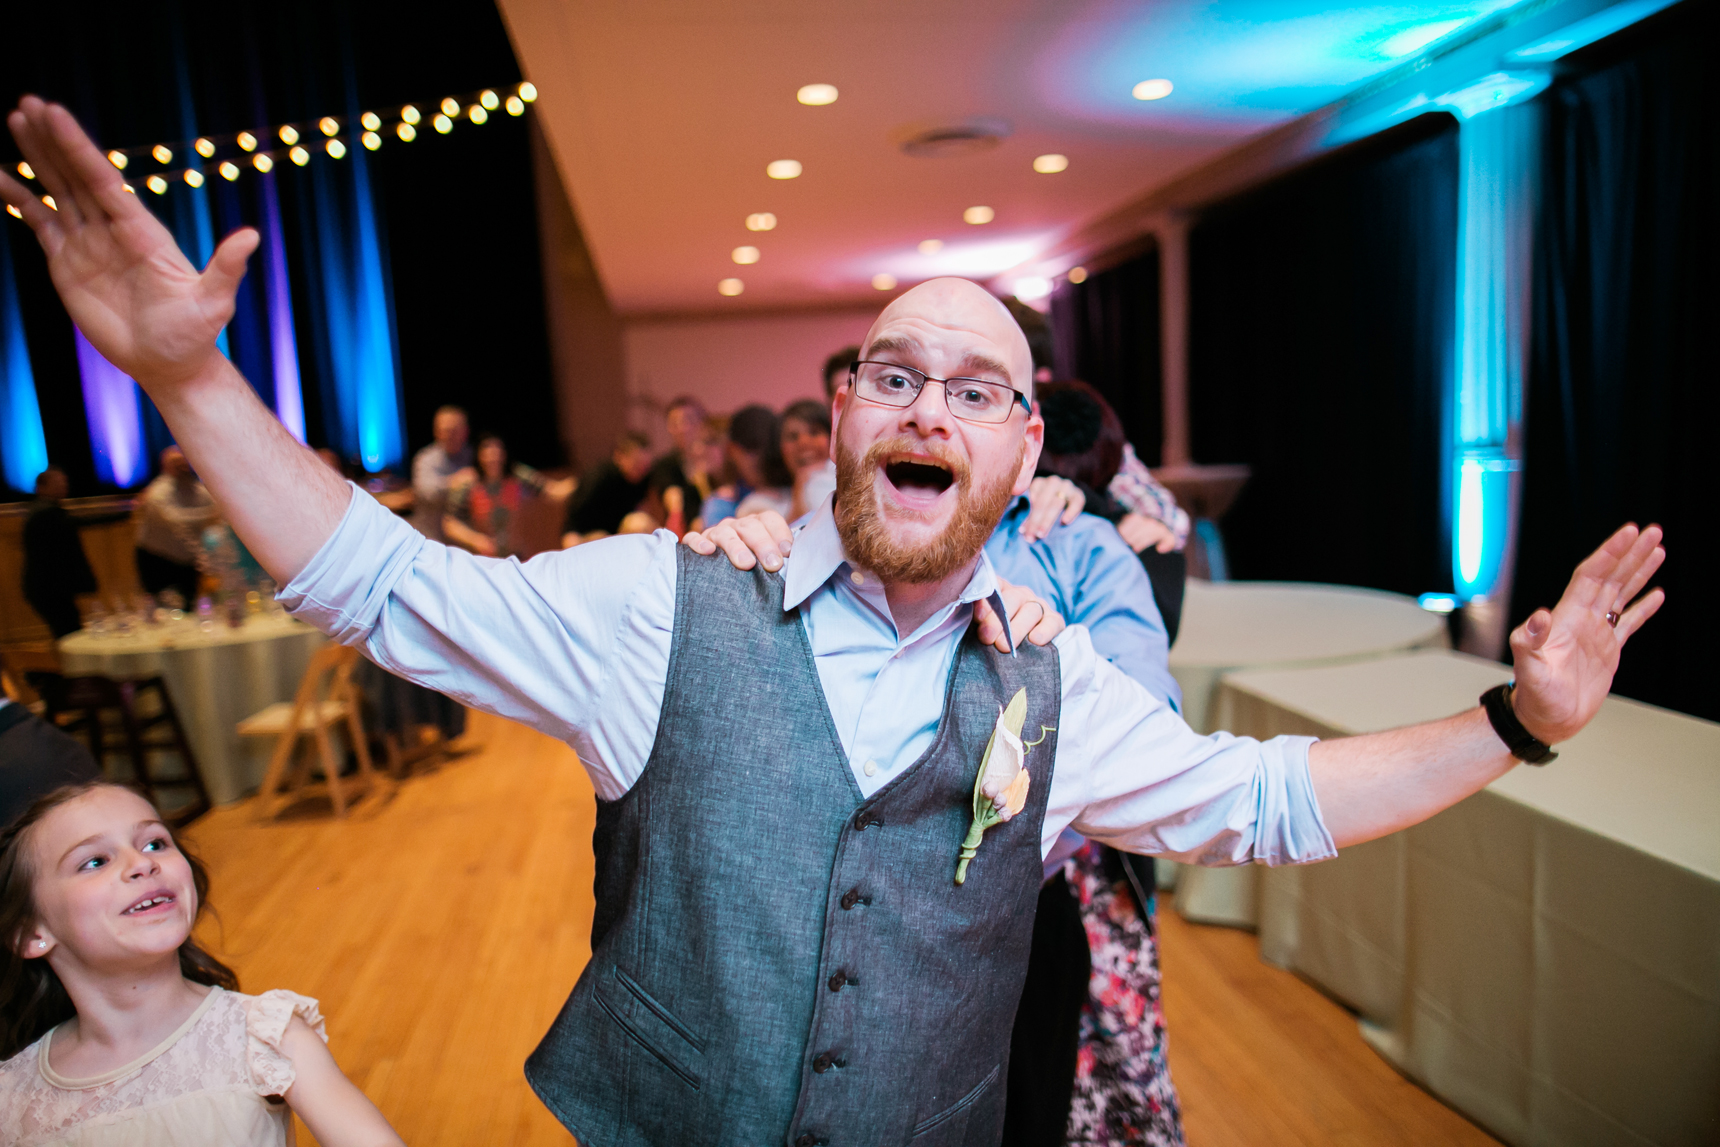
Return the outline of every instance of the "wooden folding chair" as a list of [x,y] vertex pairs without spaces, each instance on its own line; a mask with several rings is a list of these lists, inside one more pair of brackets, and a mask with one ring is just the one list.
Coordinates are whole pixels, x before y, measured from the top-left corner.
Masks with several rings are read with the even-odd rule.
[[[376,779],[351,677],[359,655],[353,648],[330,643],[314,654],[293,700],[272,705],[238,723],[240,736],[277,737],[277,743],[259,793],[260,817],[276,814],[285,802],[275,803],[277,792],[293,793],[306,785],[314,762],[319,759],[336,817],[345,817],[348,800],[346,785],[355,781],[366,791],[374,787]],[[336,757],[328,729],[344,723],[359,766],[356,777],[342,780],[340,760]],[[287,774],[295,748],[305,741],[296,766]]]
[[[163,677],[118,681],[95,675],[67,677],[44,673],[34,679],[45,703],[44,718],[68,733],[84,735],[98,764],[105,769],[109,758],[119,755],[129,761],[134,780],[171,825],[183,826],[212,808],[212,802],[193,751],[180,722]],[[159,791],[164,788],[190,788],[190,802],[169,810]],[[153,760],[163,753],[177,756],[182,764],[180,775],[165,774],[154,768]]]

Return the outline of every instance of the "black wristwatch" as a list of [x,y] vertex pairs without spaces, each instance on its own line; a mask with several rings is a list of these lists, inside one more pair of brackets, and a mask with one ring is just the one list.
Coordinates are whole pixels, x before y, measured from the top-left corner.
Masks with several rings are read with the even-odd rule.
[[1495,732],[1505,744],[1512,755],[1525,763],[1539,766],[1556,759],[1558,754],[1547,744],[1534,737],[1519,721],[1511,704],[1511,697],[1514,683],[1497,685],[1481,695],[1480,702]]

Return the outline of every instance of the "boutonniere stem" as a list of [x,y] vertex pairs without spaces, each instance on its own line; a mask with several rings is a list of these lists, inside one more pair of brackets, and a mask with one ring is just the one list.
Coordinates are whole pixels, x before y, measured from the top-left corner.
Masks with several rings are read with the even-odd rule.
[[1020,689],[1000,712],[975,780],[972,805],[972,820],[959,852],[955,881],[959,885],[965,882],[969,862],[974,858],[988,828],[1011,819],[1024,809],[1031,780],[1024,764],[1026,750],[1042,742],[1049,729],[1043,729],[1038,741],[1023,743],[1020,735],[1026,716],[1027,702],[1025,689]]

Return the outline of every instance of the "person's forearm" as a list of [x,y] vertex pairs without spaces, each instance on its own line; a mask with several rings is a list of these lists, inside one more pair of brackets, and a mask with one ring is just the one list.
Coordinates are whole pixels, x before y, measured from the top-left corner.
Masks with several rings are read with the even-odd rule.
[[351,495],[345,481],[290,435],[258,399],[254,391],[226,358],[216,355],[197,377],[155,390],[145,383],[173,434],[241,539],[274,580],[283,585],[291,581],[339,525]]
[[1339,848],[1371,840],[1416,824],[1480,789],[1510,770],[1517,763],[1493,729],[1481,708],[1438,721],[1367,735],[1322,741],[1309,748],[1309,766],[1321,814],[1329,832]]

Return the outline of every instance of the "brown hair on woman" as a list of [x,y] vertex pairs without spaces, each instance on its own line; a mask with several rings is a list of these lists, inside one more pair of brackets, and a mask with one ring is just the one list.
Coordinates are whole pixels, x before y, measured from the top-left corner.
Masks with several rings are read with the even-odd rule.
[[1082,483],[1097,494],[1103,494],[1121,466],[1126,437],[1118,415],[1096,389],[1081,380],[1041,382],[1036,396],[1045,427],[1043,448],[1037,469]]
[[[37,912],[33,897],[34,874],[29,859],[30,830],[54,809],[102,786],[136,791],[127,786],[100,780],[57,788],[39,797],[0,834],[0,1061],[12,1057],[58,1024],[76,1014],[72,1001],[46,958],[24,959],[20,952],[26,934],[36,923]],[[191,982],[238,990],[237,973],[207,952],[189,935],[177,950],[181,974]],[[198,919],[206,908],[209,882],[206,867],[175,837],[174,842],[190,868],[198,901]]]

